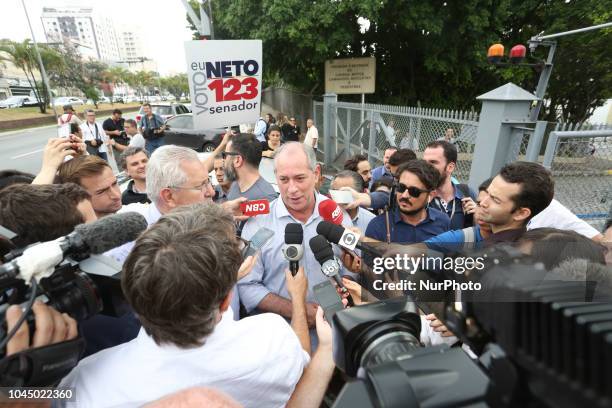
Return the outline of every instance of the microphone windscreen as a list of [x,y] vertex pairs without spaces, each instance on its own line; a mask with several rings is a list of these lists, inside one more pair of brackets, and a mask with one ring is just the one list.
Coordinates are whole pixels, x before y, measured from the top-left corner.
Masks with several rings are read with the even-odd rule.
[[343,214],[342,210],[334,200],[328,199],[320,202],[318,208],[319,214],[324,220],[332,223],[336,225],[340,225],[343,220]]
[[297,223],[288,223],[285,228],[285,244],[303,244],[303,229],[301,224]]
[[89,249],[91,254],[101,254],[109,250],[129,242],[136,240],[140,234],[148,228],[148,224],[145,218],[140,214],[133,212],[127,212],[107,216],[87,224],[81,224],[75,227],[75,232],[78,234]]
[[324,236],[320,235],[317,235],[310,239],[309,244],[310,248],[314,255],[317,261],[322,264],[326,261],[330,260],[334,258],[334,254],[330,243],[326,240]]
[[339,243],[344,232],[345,228],[327,221],[321,221],[317,226],[317,233],[322,235],[330,242],[337,244]]

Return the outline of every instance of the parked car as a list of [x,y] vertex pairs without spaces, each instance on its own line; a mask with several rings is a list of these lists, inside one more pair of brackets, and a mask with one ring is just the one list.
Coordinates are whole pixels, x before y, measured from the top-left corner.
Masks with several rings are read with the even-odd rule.
[[[152,111],[160,116],[165,120],[177,115],[188,113],[190,113],[190,111],[185,105],[177,103],[152,103],[151,105]],[[136,116],[136,121],[139,122],[144,114],[142,105]]]
[[220,143],[226,130],[222,128],[208,130],[194,129],[192,113],[177,115],[166,120],[165,143],[189,147],[201,152],[212,152]]
[[99,96],[98,103],[111,103],[111,102],[110,98],[109,98],[105,96],[101,96],[100,98]]
[[111,99],[113,103],[125,103],[125,97],[122,95],[114,95]]
[[55,106],[72,105],[74,106],[79,105],[83,105],[84,103],[82,99],[75,97],[58,97],[53,100],[53,105]]
[[28,96],[12,96],[4,100],[0,101],[0,109],[13,108],[26,107],[33,106],[37,106],[41,103],[34,97]]

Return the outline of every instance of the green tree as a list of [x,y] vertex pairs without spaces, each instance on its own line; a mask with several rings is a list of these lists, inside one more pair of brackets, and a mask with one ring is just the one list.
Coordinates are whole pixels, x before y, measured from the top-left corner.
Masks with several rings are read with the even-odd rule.
[[[39,63],[32,43],[28,39],[21,42],[16,42],[8,40],[0,40],[0,51],[5,55],[0,55],[0,59],[11,62],[15,66],[23,71],[37,100],[42,102],[39,107],[41,113],[46,113],[47,106],[51,103],[47,89],[41,78]],[[64,62],[59,54],[55,50],[44,45],[38,46],[43,63],[48,71],[63,69]]]
[[[515,67],[497,68],[486,63],[486,50],[492,43],[502,42],[508,49],[516,43],[525,43],[532,36],[542,31],[551,33],[589,26],[611,20],[612,0],[475,0],[459,1],[437,0],[325,0],[314,2],[299,0],[217,0],[212,3],[216,39],[261,39],[263,43],[263,76],[265,81],[280,79],[300,92],[319,94],[324,92],[324,62],[328,59],[351,57],[373,56],[377,59],[376,93],[367,98],[373,102],[406,105],[417,105],[466,109],[477,104],[475,97],[511,80],[529,91],[534,91],[539,74],[532,69]],[[557,55],[546,98],[552,102],[544,114],[547,119],[583,120],[612,93],[609,67],[612,62],[609,46],[612,30],[608,29],[559,39]],[[545,58],[545,50],[538,50],[534,57]]]

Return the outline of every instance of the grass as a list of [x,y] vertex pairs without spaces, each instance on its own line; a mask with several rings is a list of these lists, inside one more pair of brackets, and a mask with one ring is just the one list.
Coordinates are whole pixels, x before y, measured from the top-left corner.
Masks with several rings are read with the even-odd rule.
[[[0,121],[27,119],[45,117],[53,117],[53,110],[49,108],[46,114],[41,114],[38,107],[27,107],[23,108],[5,109],[0,109]],[[125,109],[139,107],[141,103],[133,103],[125,104],[117,103],[115,104],[99,104],[97,109],[96,109],[94,105],[79,105],[74,107],[78,114],[82,114],[86,109],[102,110],[109,110],[117,108],[123,110]],[[58,106],[56,110],[59,114],[63,113],[62,107]]]

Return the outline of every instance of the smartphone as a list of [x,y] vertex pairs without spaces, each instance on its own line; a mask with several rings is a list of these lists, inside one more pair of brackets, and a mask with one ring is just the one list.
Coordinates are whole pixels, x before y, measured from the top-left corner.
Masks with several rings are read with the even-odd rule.
[[329,190],[332,200],[333,200],[338,204],[348,204],[353,202],[353,198],[351,193],[350,191],[338,190]]
[[330,325],[332,324],[332,319],[335,313],[344,309],[344,306],[340,297],[335,287],[330,280],[325,280],[325,281],[314,286],[313,289],[314,296],[318,303],[322,308],[324,312],[325,318]]
[[247,258],[249,256],[254,256],[261,248],[265,246],[274,235],[274,233],[272,230],[265,228],[261,228],[254,234],[250,241],[250,243],[245,252],[244,258]]

